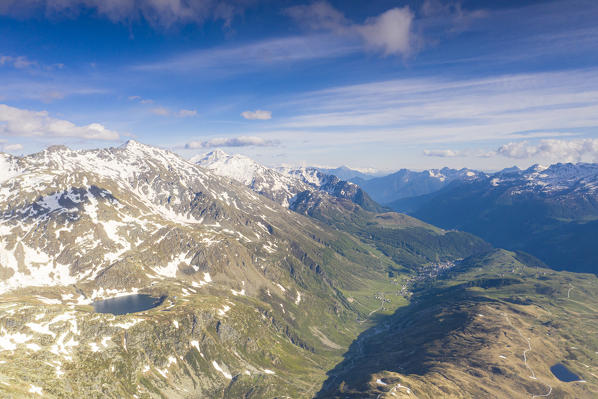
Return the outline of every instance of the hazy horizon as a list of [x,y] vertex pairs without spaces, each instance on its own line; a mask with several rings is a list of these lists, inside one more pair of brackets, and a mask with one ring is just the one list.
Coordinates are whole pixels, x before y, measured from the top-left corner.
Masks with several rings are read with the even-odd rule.
[[[271,168],[284,167],[310,167],[322,169],[336,169],[345,168],[375,177],[383,177],[397,172],[404,169],[418,172],[433,169],[440,169],[444,168],[457,169],[472,169],[487,173],[494,173],[506,169],[515,167],[524,170],[536,165],[540,165],[545,167],[559,163],[574,163],[572,164],[585,163],[582,161],[558,161],[546,163],[534,163],[524,166],[520,166],[514,163],[499,169],[472,168],[467,166],[455,167],[446,166],[422,168],[414,168],[398,167],[387,169],[366,168],[354,167],[347,163],[338,165],[316,164],[318,163],[310,164],[305,162],[291,163],[287,162],[275,163],[262,163],[256,158],[241,153],[234,148],[207,148],[201,151],[185,156],[175,149],[170,148],[163,146],[153,146],[153,147],[165,149],[175,153],[188,161],[192,161],[192,158],[204,156],[216,151],[221,151],[228,155],[239,155],[247,157],[254,161]],[[62,144],[51,144],[41,149],[43,151],[52,146],[65,146],[73,150],[93,150],[105,148],[117,148],[121,146],[125,146],[130,140],[146,145],[151,145],[135,139],[129,139],[116,145],[110,146],[83,147],[79,146],[72,147]],[[37,153],[38,151],[27,153],[14,153],[19,151],[13,151],[13,153],[5,152],[7,154],[19,157],[25,157]]]

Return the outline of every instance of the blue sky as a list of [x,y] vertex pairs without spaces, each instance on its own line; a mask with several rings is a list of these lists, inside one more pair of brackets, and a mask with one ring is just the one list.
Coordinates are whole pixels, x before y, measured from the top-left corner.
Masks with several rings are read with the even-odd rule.
[[245,154],[269,165],[300,164],[393,170],[404,167],[418,169],[447,166],[488,169],[563,161],[598,161],[598,23],[598,3],[592,0],[542,1],[322,1],[313,2],[256,0],[105,0],[1,0],[0,11],[0,150],[16,154],[35,152],[51,144],[65,144],[74,148],[116,146],[130,138],[171,149],[187,157],[216,148]]

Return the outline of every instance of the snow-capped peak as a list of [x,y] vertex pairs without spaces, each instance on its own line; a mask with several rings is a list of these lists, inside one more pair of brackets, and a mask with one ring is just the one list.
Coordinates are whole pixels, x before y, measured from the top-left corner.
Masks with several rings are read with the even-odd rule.
[[238,181],[246,185],[250,185],[256,177],[268,173],[269,169],[259,164],[250,158],[239,154],[232,155],[228,154],[221,150],[215,150],[205,154],[196,156],[191,158],[190,162],[194,163],[201,167],[211,170],[218,175],[228,177]]
[[296,195],[307,190],[312,191],[321,191],[336,197],[351,198],[360,189],[355,184],[341,180],[336,176],[324,173],[313,167],[301,167],[297,168],[281,167],[275,169],[267,167],[243,155],[231,155],[218,150],[189,159],[199,166],[207,169],[218,175],[228,177],[244,184],[253,190],[275,201],[284,206],[291,206]]
[[13,157],[7,154],[0,153],[0,183],[5,181],[20,174],[20,171],[17,165],[15,157]]
[[129,139],[118,148],[133,150],[138,149],[142,150],[152,148],[156,148],[144,144],[132,139]]
[[219,149],[217,149],[207,153],[194,156],[189,159],[189,162],[200,165],[206,167],[202,164],[204,164],[215,162],[220,160],[224,160],[230,157],[231,155]]

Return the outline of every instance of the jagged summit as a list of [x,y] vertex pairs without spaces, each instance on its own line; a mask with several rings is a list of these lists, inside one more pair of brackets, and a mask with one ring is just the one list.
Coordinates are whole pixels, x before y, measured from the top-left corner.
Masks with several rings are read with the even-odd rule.
[[[231,156],[231,155],[220,149],[215,149],[215,150],[202,154],[197,155],[189,159],[189,161],[193,163],[197,163],[203,160],[206,161],[215,161],[223,159],[225,159]],[[236,156],[241,157],[241,154]]]
[[519,194],[537,192],[541,192],[546,194],[563,192],[564,193],[574,192],[581,193],[595,193],[598,187],[598,164],[586,163],[558,163],[548,166],[544,166],[536,164],[524,170],[515,167],[506,169],[488,176],[493,186],[509,187],[510,191],[514,194]]
[[369,210],[379,211],[383,208],[370,199],[368,195],[355,184],[341,179],[333,175],[326,174],[314,167],[289,167],[269,168],[243,155],[231,155],[218,150],[206,154],[197,156],[191,159],[198,165],[211,171],[221,176],[226,176],[244,184],[259,193],[285,206],[292,206],[298,194],[305,192],[319,191],[332,197],[348,199]]
[[216,150],[211,152],[191,158],[190,161],[201,167],[211,171],[212,173],[232,179],[241,183],[247,186],[253,190],[285,206],[289,206],[291,200],[297,193],[308,189],[309,187],[299,181],[258,163],[250,158],[238,154],[234,155],[228,154],[221,150]]
[[125,150],[133,151],[137,150],[144,151],[157,149],[157,147],[154,147],[140,142],[133,139],[129,139],[118,147],[119,148]]

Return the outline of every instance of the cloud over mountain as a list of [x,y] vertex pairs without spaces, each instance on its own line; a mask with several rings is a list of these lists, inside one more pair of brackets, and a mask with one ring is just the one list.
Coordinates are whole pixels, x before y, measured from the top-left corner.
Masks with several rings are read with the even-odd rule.
[[214,138],[204,141],[191,141],[185,145],[185,149],[199,149],[203,148],[226,147],[235,147],[258,146],[265,147],[272,146],[276,146],[280,144],[277,140],[268,140],[260,137],[252,136],[238,136],[240,137],[226,138]]
[[593,160],[598,160],[598,139],[574,139],[570,140],[554,139],[545,139],[535,143],[531,143],[527,141],[513,142],[503,145],[497,150],[497,154],[510,158],[523,159],[527,159],[535,157],[545,158],[553,160],[574,162],[572,161],[580,161],[587,157]]

